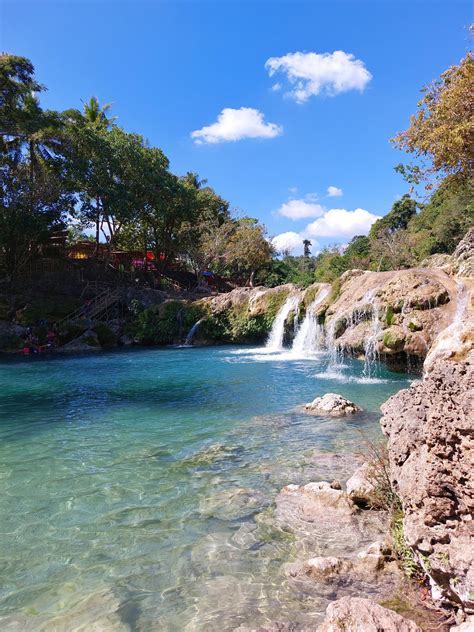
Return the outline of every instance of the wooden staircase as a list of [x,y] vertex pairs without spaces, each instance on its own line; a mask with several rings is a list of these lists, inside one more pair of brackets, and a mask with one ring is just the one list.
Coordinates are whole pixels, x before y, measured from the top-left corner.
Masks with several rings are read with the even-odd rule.
[[67,322],[72,322],[82,320],[108,320],[108,313],[110,308],[117,304],[120,299],[120,292],[116,289],[111,289],[107,288],[97,295],[87,304],[77,309],[65,317],[57,323],[58,327]]

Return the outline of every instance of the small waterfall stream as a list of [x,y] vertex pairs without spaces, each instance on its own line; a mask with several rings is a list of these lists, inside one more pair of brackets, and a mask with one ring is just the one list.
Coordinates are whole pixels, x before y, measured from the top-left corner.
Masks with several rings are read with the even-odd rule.
[[282,307],[281,307],[276,316],[266,344],[266,348],[268,351],[277,352],[283,350],[283,343],[285,323],[291,311],[295,311],[296,313],[300,300],[300,295],[289,295]]
[[378,344],[380,335],[382,331],[382,324],[380,320],[380,308],[373,289],[367,293],[363,300],[366,304],[371,305],[372,309],[371,320],[368,334],[364,343],[364,366],[363,373],[364,377],[370,378],[374,372],[379,358]]
[[188,333],[186,337],[184,345],[187,346],[192,346],[194,337],[196,333],[204,319],[205,318],[202,318],[196,322],[191,328]]
[[306,314],[302,323],[298,329],[293,342],[292,353],[296,355],[307,355],[320,350],[324,337],[324,331],[323,326],[318,323],[318,319],[315,313],[315,308],[329,295],[330,287],[322,287],[315,300],[311,303],[307,309]]

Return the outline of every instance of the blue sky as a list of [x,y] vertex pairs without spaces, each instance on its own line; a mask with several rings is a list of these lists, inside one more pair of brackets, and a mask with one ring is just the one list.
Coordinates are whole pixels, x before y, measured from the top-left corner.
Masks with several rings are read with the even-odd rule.
[[420,96],[420,89],[453,63],[457,63],[469,47],[467,27],[473,18],[470,3],[462,0],[391,0],[306,2],[261,1],[180,2],[91,0],[45,1],[0,0],[0,49],[32,59],[39,79],[49,88],[41,100],[45,108],[81,107],[81,102],[96,94],[102,102],[113,102],[119,125],[142,134],[169,156],[174,173],[197,172],[241,213],[257,217],[267,225],[269,235],[288,234],[277,243],[297,246],[304,234],[320,245],[348,242],[352,234],[366,231],[376,215],[384,215],[397,197],[407,191],[405,183],[392,167],[405,157],[390,146],[388,139],[398,130],[405,128]]

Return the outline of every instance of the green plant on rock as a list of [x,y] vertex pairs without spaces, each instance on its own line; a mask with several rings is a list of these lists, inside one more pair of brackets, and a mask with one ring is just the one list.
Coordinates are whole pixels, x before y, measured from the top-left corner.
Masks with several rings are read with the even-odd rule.
[[388,305],[386,311],[385,317],[385,321],[388,326],[395,324],[395,319],[396,319],[393,307],[392,305]]

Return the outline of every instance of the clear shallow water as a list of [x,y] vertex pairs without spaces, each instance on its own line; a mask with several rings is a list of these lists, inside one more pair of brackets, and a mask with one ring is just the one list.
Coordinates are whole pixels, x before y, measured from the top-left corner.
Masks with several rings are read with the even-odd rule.
[[[5,630],[89,630],[93,621],[97,630],[210,630],[252,629],[268,621],[305,621],[324,607],[298,595],[286,583],[280,567],[295,555],[293,539],[272,528],[271,505],[282,485],[343,476],[320,454],[356,452],[362,443],[360,431],[377,436],[380,403],[407,384],[407,378],[381,368],[373,381],[362,377],[363,362],[347,360],[341,369],[327,371],[328,359],[323,353],[304,359],[287,352],[272,354],[253,348],[218,347],[137,351],[82,357],[23,360],[0,364],[0,629]],[[329,391],[336,391],[364,406],[365,413],[345,421],[311,417],[296,411],[295,407]]]

